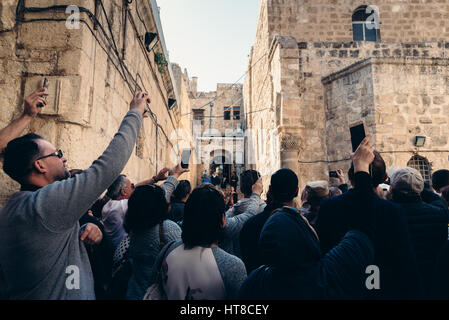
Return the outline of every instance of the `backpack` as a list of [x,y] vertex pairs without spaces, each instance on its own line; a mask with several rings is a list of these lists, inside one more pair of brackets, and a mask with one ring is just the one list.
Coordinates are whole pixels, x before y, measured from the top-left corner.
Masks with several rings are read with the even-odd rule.
[[[132,258],[129,257],[129,251],[130,239],[128,234],[122,241],[116,250],[114,254],[112,270],[112,280],[109,288],[108,289],[108,298],[111,300],[125,300],[126,294],[128,287],[128,283],[132,275]],[[159,224],[159,228],[160,250],[166,245],[162,238],[163,234],[163,221]]]
[[112,273],[112,277],[110,285],[107,291],[107,295],[109,299],[114,300],[122,300],[125,298],[129,280],[132,274],[132,262],[129,256],[129,246],[130,240],[128,234],[122,241],[115,251],[113,259]]

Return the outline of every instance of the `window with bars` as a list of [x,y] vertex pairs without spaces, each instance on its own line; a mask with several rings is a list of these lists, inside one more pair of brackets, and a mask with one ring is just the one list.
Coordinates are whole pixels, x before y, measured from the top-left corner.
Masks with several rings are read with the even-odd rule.
[[427,159],[418,155],[415,155],[408,161],[407,166],[415,169],[419,171],[421,174],[425,182],[429,182],[430,184],[431,178],[431,167]]
[[352,17],[353,31],[353,40],[356,41],[374,41],[372,42],[380,41],[380,31],[378,23],[379,17],[377,10],[373,7],[364,5],[357,8],[354,13]]

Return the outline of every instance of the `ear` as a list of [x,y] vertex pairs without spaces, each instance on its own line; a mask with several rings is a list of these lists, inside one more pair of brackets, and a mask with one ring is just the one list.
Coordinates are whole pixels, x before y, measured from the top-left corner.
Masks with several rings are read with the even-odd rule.
[[124,189],[126,188],[122,188],[120,192],[120,193],[122,196],[126,196],[127,194],[126,190]]
[[47,172],[48,171],[45,165],[42,161],[38,160],[36,161],[34,161],[33,166],[36,170],[38,172],[43,174]]
[[225,228],[226,224],[226,214],[223,214],[222,219],[222,228]]
[[295,193],[295,199],[298,195],[299,193],[299,187],[297,187]]

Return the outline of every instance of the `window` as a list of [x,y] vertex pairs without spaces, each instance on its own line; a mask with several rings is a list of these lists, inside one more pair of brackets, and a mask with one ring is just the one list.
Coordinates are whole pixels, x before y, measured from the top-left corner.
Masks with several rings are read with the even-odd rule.
[[198,110],[193,110],[193,112],[194,122],[198,122],[197,121],[201,123],[201,126],[205,125],[204,124],[204,110],[200,109],[196,109]]
[[233,109],[233,120],[240,120],[240,106],[234,106]]
[[380,34],[379,19],[378,8],[375,6],[368,6],[364,5],[357,8],[354,13],[352,17],[353,31],[353,40],[356,41],[374,41],[372,42],[380,41]]
[[230,120],[231,116],[231,107],[224,107],[224,120]]
[[431,182],[431,167],[427,159],[418,155],[415,155],[408,161],[407,166],[415,169],[419,171],[421,174],[425,182]]

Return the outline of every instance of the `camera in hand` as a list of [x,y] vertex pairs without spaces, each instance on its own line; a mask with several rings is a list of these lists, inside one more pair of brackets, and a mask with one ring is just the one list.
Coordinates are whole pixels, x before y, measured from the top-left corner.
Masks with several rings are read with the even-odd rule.
[[[48,82],[49,82],[47,77],[45,77],[43,83],[43,88],[46,88],[47,90],[48,86]],[[37,107],[43,107],[45,106],[41,103],[39,103],[38,102]],[[45,99],[45,96],[41,96],[41,97]]]
[[329,177],[332,178],[338,178],[338,176],[337,171],[329,171]]
[[181,166],[183,169],[187,169],[189,166],[191,151],[191,149],[183,149],[181,157]]

